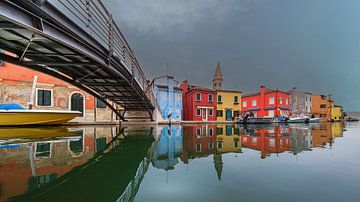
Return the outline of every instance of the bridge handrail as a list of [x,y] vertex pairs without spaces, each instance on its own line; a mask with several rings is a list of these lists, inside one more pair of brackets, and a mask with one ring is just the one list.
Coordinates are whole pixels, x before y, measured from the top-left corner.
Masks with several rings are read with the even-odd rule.
[[156,107],[158,107],[157,101],[149,85],[145,75],[141,68],[137,59],[134,53],[111,14],[100,0],[78,0],[74,1],[70,0],[55,0],[60,4],[57,6],[62,6],[66,10],[62,9],[63,12],[68,15],[72,15],[76,24],[86,31],[100,43],[108,52],[108,57],[115,58],[126,67],[126,68],[131,74],[134,80],[138,83],[140,87],[145,93],[152,104]]

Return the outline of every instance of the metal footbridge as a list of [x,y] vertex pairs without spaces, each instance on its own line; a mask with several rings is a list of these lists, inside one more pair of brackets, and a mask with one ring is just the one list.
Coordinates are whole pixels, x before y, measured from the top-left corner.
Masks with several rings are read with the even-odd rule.
[[[11,54],[0,54],[0,59],[5,61],[23,66],[53,76],[77,87],[103,101],[123,120],[126,111],[149,111],[150,118],[157,104],[148,82],[132,50],[112,16],[100,0],[0,0],[0,48]],[[119,110],[117,106],[121,106],[123,110]]]

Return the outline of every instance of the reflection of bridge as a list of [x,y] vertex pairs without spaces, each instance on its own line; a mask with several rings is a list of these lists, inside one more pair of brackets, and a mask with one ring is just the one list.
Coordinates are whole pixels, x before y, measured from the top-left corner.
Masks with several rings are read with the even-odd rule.
[[147,81],[132,50],[111,15],[99,0],[79,0],[75,1],[63,0],[2,0],[0,4],[0,48],[15,54],[0,54],[2,60],[30,68],[50,75],[63,80],[87,92],[97,98],[102,100],[123,119],[125,114],[120,112],[110,102],[120,105],[127,111],[148,111],[151,116],[156,105],[156,101],[150,89]]

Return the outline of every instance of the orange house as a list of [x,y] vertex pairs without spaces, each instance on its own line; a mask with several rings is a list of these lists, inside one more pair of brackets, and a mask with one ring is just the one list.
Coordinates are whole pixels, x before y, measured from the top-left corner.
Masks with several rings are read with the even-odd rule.
[[333,101],[331,96],[321,95],[312,95],[312,113],[315,117],[320,118],[321,118],[321,121],[329,121],[331,120],[332,110]]

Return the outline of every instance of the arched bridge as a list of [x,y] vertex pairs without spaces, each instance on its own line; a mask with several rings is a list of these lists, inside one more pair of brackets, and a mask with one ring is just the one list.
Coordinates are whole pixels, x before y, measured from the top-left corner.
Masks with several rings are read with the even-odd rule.
[[[105,7],[100,0],[1,0],[0,5],[0,48],[15,54],[0,54],[2,60],[26,67],[48,74],[72,84],[103,101],[123,119],[125,111],[148,111],[150,116],[156,105],[156,101],[142,70],[132,50],[109,11]],[[122,106],[125,110],[120,112],[112,103]]]

